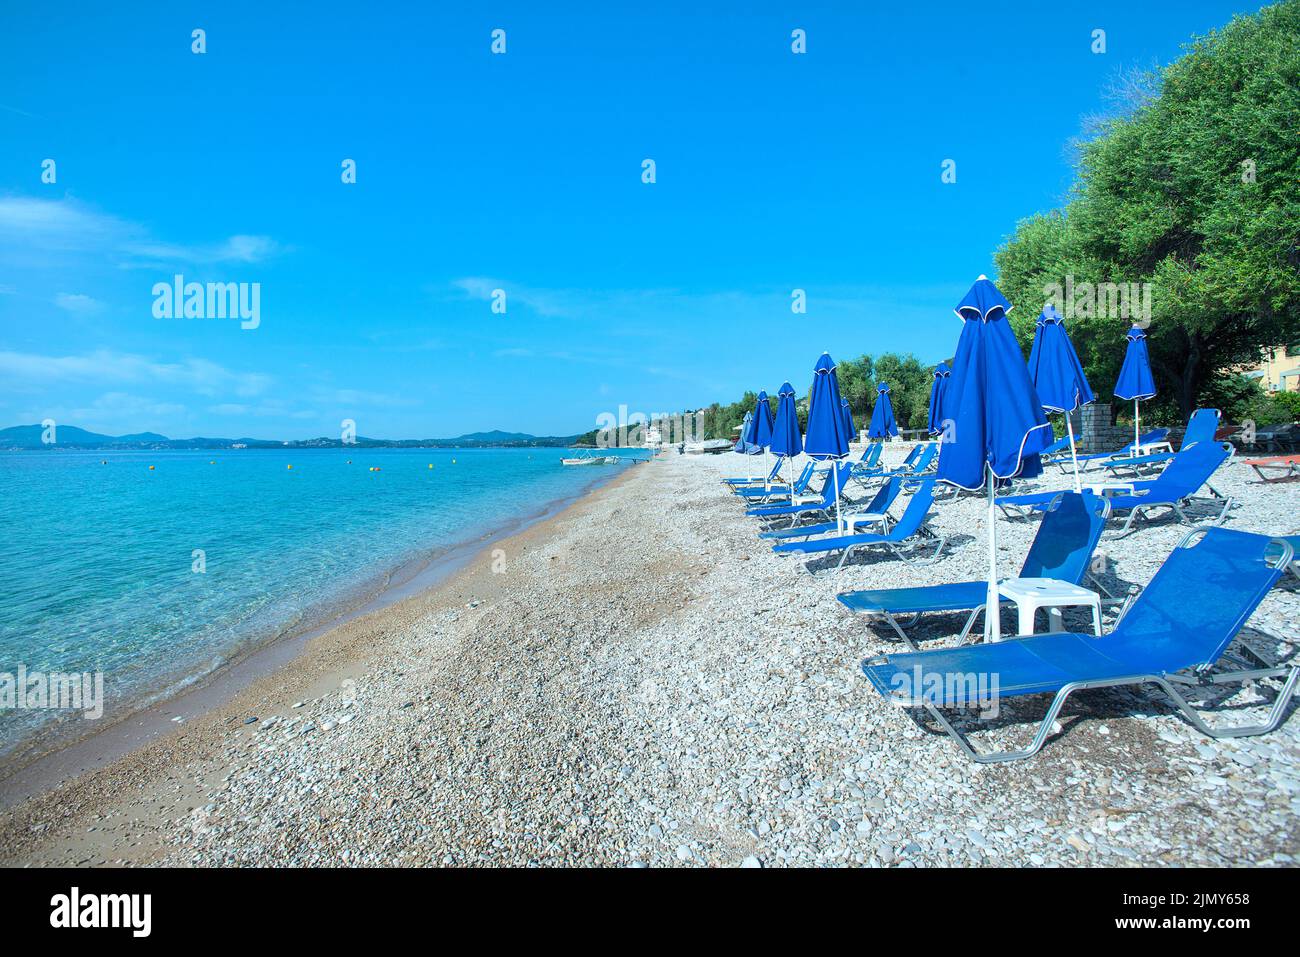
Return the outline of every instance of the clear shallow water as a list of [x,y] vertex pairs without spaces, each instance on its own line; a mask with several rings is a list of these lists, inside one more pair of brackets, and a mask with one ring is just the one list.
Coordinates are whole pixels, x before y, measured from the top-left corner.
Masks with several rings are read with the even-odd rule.
[[[539,513],[617,472],[623,466],[561,467],[562,450],[296,450],[129,452],[38,451],[0,454],[0,512],[5,518],[0,543],[0,671],[104,672],[107,721],[151,697],[170,692],[268,638],[343,609],[383,583],[393,570]],[[94,723],[62,712],[0,709],[0,757],[56,724],[92,731]],[[195,549],[205,552],[206,572],[193,571]]]

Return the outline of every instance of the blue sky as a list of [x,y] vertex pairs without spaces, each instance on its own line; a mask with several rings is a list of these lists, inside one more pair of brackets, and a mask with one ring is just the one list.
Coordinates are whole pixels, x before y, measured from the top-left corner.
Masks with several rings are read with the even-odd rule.
[[[625,13],[599,4],[484,4],[448,11],[429,4],[276,8],[276,4],[6,4],[0,14],[0,426],[53,419],[99,431],[286,438],[336,434],[347,417],[368,437],[438,437],[494,428],[563,435],[593,427],[601,411],[673,411],[792,381],[802,388],[818,356],[911,351],[927,362],[950,355],[958,330],[951,309],[1019,218],[1058,205],[1072,180],[1070,143],[1087,115],[1108,110],[1105,92],[1121,68],[1170,62],[1186,40],[1260,4],[1206,0],[1144,2],[858,5],[653,3]],[[153,286],[181,273],[187,281],[261,284],[258,328],[227,319],[156,319]],[[807,290],[807,314],[791,314],[791,290]],[[807,31],[807,54],[790,52],[792,29]],[[506,30],[506,54],[490,53],[492,29]],[[206,30],[207,53],[191,53],[193,29]],[[491,311],[491,290],[506,291],[506,314]],[[343,160],[356,160],[357,182],[341,183]],[[943,160],[956,161],[957,182],[941,183]],[[1106,53],[1092,53],[1092,30],[1105,29]],[[655,160],[657,183],[641,183],[645,158]],[[43,160],[55,159],[56,183],[41,182]]]

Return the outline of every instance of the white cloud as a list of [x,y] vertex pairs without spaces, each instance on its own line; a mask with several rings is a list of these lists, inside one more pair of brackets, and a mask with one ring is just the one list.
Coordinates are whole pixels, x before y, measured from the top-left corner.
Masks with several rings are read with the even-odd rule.
[[208,407],[208,411],[218,415],[240,417],[256,417],[260,418],[273,417],[289,418],[297,420],[316,419],[319,415],[313,410],[303,410],[291,411],[280,402],[269,402],[264,404],[254,405],[239,403],[221,403]]
[[153,399],[123,392],[107,392],[97,397],[87,406],[71,410],[67,418],[75,424],[102,421],[100,417],[107,416],[116,421],[126,420],[142,422],[145,429],[150,419],[179,415],[185,413],[185,407],[179,404],[157,401]]
[[419,404],[416,400],[404,397],[382,393],[350,388],[314,388],[311,393],[312,401],[325,405],[366,408],[371,407],[391,408],[400,407],[411,407]]
[[267,236],[238,234],[216,241],[193,244],[169,242],[153,236],[146,226],[102,212],[75,199],[42,199],[9,196],[0,198],[0,245],[8,245],[28,251],[63,252],[92,252],[104,256],[122,257],[122,267],[156,266],[159,262],[191,264],[244,263],[262,262],[286,251],[285,247]]
[[562,290],[541,290],[487,277],[462,277],[451,282],[454,288],[474,299],[490,300],[494,291],[500,289],[505,292],[507,308],[516,304],[522,304],[544,317],[562,317],[571,313],[571,306],[566,300],[566,293]]
[[0,350],[0,376],[48,385],[61,383],[162,384],[184,388],[201,395],[212,396],[231,393],[241,397],[255,396],[265,391],[272,382],[271,377],[260,373],[234,372],[208,360],[189,358],[176,362],[159,362],[144,356],[101,350],[79,355],[49,356]]
[[75,315],[91,315],[100,311],[103,307],[103,303],[89,296],[82,294],[59,293],[55,296],[54,303],[60,308]]
[[281,253],[285,248],[269,237],[253,235],[236,235],[218,243],[189,246],[156,242],[129,243],[125,245],[126,251],[147,261],[126,263],[130,267],[154,266],[160,261],[198,264],[237,263],[253,263],[262,262]]

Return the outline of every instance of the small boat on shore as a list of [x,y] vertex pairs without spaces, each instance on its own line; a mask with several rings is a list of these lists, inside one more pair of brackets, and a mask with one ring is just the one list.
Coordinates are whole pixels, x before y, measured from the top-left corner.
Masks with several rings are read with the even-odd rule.
[[595,456],[590,451],[584,450],[574,457],[561,458],[561,464],[567,466],[583,466],[616,464],[620,459],[616,456]]
[[719,454],[730,451],[734,448],[734,444],[731,440],[718,439],[708,440],[683,443],[682,451],[686,454]]

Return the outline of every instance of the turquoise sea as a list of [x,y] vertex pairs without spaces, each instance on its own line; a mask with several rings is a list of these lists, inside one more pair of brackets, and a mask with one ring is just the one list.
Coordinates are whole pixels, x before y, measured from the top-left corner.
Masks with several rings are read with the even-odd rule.
[[[52,450],[0,453],[0,509],[5,530],[0,539],[0,671],[103,672],[107,721],[161,695],[170,694],[262,642],[326,619],[377,593],[392,577],[429,562],[456,546],[513,527],[615,475],[626,465],[561,467],[562,449],[495,450],[361,449],[126,452]],[[39,736],[96,724],[57,711],[0,709],[0,758]],[[629,461],[644,454],[618,450]]]

